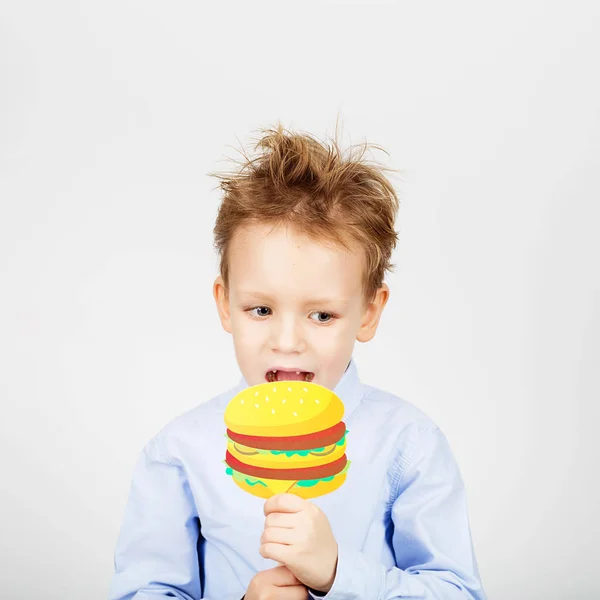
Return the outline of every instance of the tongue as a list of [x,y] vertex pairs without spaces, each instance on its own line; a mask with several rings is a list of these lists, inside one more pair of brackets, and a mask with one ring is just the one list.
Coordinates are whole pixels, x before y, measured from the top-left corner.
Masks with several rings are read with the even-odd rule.
[[308,372],[301,372],[298,374],[294,371],[276,371],[276,381],[305,381],[305,377]]

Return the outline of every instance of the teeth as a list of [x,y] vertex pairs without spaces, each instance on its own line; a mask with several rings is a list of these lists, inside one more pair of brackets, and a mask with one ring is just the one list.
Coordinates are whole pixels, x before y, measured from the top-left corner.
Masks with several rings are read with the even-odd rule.
[[[267,381],[272,382],[276,381],[276,376],[277,370],[272,370],[274,371],[268,371],[266,375]],[[307,372],[304,378],[305,382],[311,382],[314,378],[314,374],[310,373]],[[300,374],[302,372],[300,371],[296,371],[296,374]]]

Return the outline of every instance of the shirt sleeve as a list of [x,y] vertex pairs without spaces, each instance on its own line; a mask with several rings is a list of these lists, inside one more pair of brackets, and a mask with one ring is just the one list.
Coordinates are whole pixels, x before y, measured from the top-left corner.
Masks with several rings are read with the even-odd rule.
[[142,451],[134,467],[129,495],[114,555],[114,575],[110,587],[109,600],[156,600],[163,597],[180,600],[195,600],[201,597],[201,586],[198,557],[199,521],[185,472],[182,466],[170,463],[161,456],[158,438],[153,438]]
[[362,552],[338,543],[338,564],[332,588],[324,596],[308,591],[311,599],[340,600],[392,600],[406,598],[414,600],[487,600],[481,584],[473,547],[468,519],[465,488],[456,462],[447,440],[439,428],[431,428],[420,431],[411,451],[412,455],[405,470],[394,473],[391,518],[393,524],[392,543],[397,567],[388,568]]

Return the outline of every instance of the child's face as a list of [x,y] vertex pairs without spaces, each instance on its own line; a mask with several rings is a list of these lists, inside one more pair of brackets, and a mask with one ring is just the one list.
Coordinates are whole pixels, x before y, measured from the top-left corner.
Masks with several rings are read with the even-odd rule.
[[222,325],[226,331],[232,334],[236,356],[241,372],[250,387],[271,380],[268,371],[278,367],[314,373],[309,380],[333,390],[351,360],[355,339],[365,343],[374,336],[380,316],[389,295],[389,288],[384,284],[371,304],[364,306],[361,287],[363,267],[362,251],[349,254],[345,249],[320,244],[296,233],[290,228],[278,228],[269,233],[272,225],[254,225],[238,229],[231,243],[229,263],[229,298],[226,297],[222,278],[217,276],[213,291]]

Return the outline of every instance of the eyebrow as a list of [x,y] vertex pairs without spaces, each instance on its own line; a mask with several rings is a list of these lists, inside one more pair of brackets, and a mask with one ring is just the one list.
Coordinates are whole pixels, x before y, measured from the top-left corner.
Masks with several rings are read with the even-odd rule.
[[[305,301],[306,304],[317,304],[321,305],[326,304],[340,304],[344,305],[347,303],[342,301],[337,301],[331,298],[319,297],[310,298]],[[240,290],[239,293],[253,297],[263,299],[266,301],[272,301],[272,299],[267,295],[263,293],[247,290]]]

